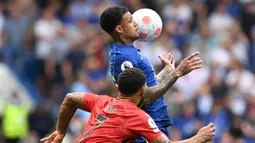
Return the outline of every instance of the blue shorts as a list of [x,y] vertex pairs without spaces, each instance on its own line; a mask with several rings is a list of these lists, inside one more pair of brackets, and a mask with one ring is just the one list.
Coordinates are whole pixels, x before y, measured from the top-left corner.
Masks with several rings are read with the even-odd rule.
[[[167,129],[167,127],[160,127],[162,128],[158,128],[168,137],[169,137],[169,133]],[[139,137],[136,141],[136,143],[148,143],[144,137]]]

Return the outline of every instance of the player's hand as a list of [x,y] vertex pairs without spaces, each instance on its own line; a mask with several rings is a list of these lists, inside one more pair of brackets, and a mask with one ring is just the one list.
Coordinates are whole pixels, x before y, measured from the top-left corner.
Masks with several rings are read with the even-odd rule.
[[62,134],[57,131],[56,131],[51,134],[51,135],[40,140],[42,142],[46,142],[47,140],[47,143],[61,143],[64,138],[65,134]]
[[185,75],[189,73],[194,70],[198,69],[202,67],[202,60],[198,57],[199,53],[200,52],[196,52],[194,53],[193,53],[181,61],[179,65],[177,66],[176,70],[176,74],[180,77]]
[[213,123],[210,123],[210,124],[202,128],[198,131],[197,135],[196,135],[199,142],[202,143],[206,142],[211,141],[213,136],[215,135],[215,131],[216,129]]
[[158,56],[164,66],[167,66],[171,69],[169,70],[174,70],[175,68],[175,61],[171,53],[168,53],[167,56],[166,56],[162,54],[163,55]]

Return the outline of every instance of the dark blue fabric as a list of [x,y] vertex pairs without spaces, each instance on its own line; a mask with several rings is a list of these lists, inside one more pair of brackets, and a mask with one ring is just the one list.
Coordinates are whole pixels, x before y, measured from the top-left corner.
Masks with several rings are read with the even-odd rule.
[[[155,73],[153,67],[147,58],[138,49],[133,46],[129,45],[117,45],[113,44],[111,50],[109,54],[110,60],[110,70],[114,80],[116,82],[118,76],[122,71],[121,67],[122,63],[127,62],[131,62],[134,68],[138,68],[142,70],[146,76],[146,82],[148,87],[153,86],[158,84],[158,81]],[[164,97],[161,97],[151,105],[149,106],[143,106],[142,109],[152,117],[159,128],[166,127],[172,125],[172,122],[169,117],[166,104],[164,102]]]

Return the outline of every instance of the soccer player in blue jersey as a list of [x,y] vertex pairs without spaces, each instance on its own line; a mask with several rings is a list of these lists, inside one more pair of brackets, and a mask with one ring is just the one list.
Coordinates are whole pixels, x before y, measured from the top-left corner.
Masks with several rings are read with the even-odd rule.
[[[138,39],[138,35],[137,30],[138,30],[137,23],[133,21],[131,14],[126,7],[118,6],[113,6],[106,9],[101,15],[100,20],[100,24],[101,28],[111,36],[115,44],[112,44],[112,48],[109,54],[110,62],[110,70],[113,77],[115,84],[118,77],[118,75],[127,68],[138,68],[142,70],[146,76],[147,87],[145,91],[145,95],[142,104],[143,104],[142,109],[146,112],[153,118],[156,123],[158,127],[165,135],[169,136],[167,129],[172,123],[168,115],[167,109],[163,96],[167,91],[175,82],[178,78],[182,76],[187,74],[193,70],[201,68],[202,61],[198,58],[199,53],[194,53],[189,56],[180,62],[180,64],[175,68],[173,59],[171,53],[166,56],[159,56],[160,59],[165,66],[158,75],[156,75],[152,66],[148,59],[142,54],[140,50],[136,48],[133,44],[134,41]],[[140,143],[146,143],[146,140],[142,137],[135,142]]]

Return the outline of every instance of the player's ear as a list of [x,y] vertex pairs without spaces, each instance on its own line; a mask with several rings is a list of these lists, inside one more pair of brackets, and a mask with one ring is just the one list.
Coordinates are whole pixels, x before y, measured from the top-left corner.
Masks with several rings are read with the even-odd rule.
[[141,89],[140,96],[143,97],[144,97],[145,90],[146,86],[144,85]]
[[117,25],[115,28],[115,31],[118,33],[123,33],[123,27],[122,29],[121,25]]

